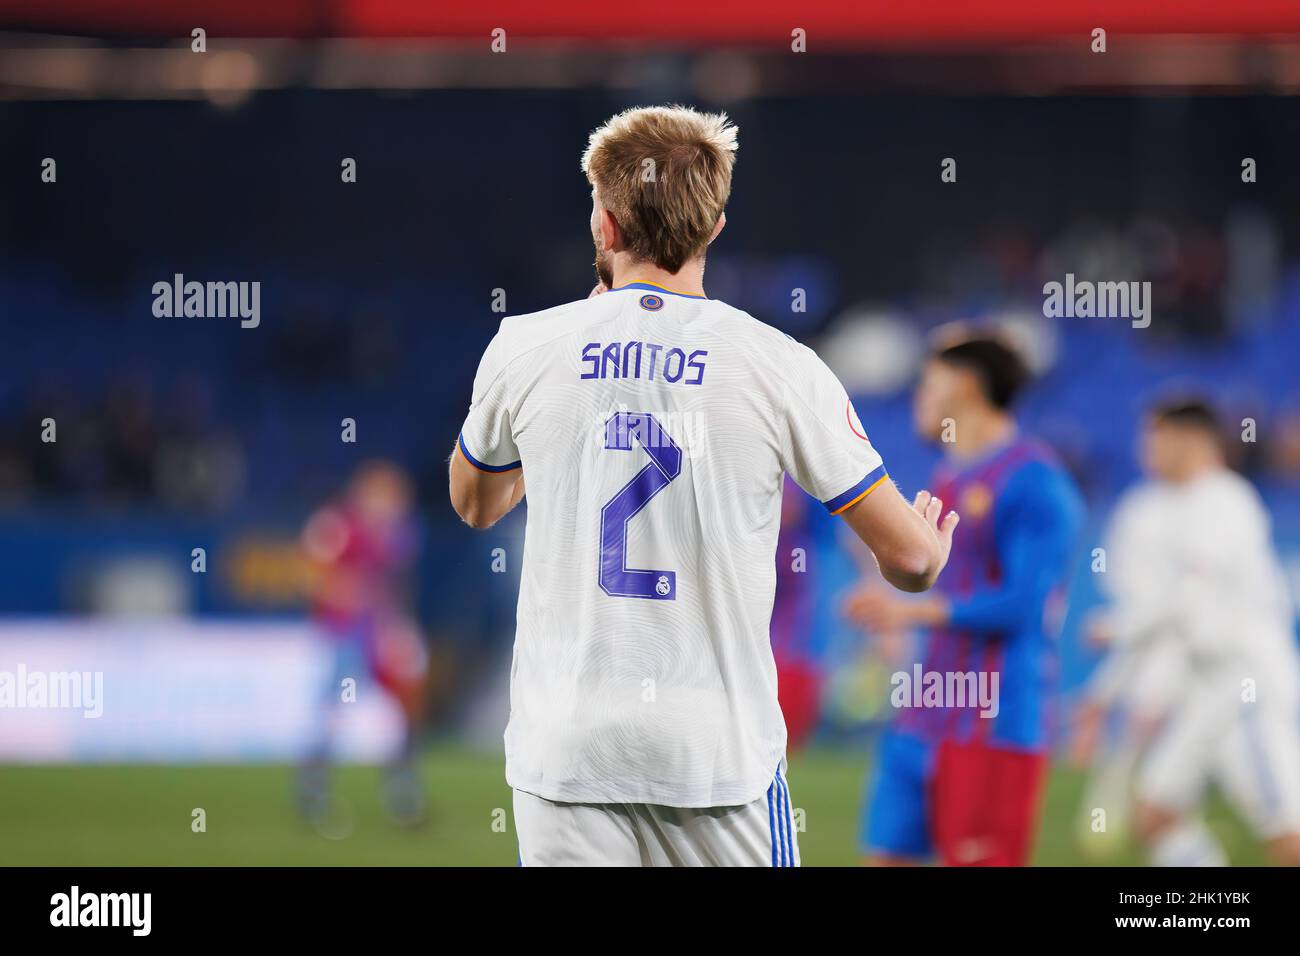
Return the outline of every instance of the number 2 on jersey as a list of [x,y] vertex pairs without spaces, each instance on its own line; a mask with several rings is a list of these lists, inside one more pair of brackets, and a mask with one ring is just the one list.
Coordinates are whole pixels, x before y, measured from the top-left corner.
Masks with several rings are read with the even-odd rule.
[[651,460],[601,509],[599,584],[610,596],[643,598],[655,600],[674,600],[676,595],[675,571],[627,568],[627,531],[629,522],[659,493],[681,473],[682,450],[649,413],[620,411],[606,422],[605,447],[607,451],[633,451],[635,439]]

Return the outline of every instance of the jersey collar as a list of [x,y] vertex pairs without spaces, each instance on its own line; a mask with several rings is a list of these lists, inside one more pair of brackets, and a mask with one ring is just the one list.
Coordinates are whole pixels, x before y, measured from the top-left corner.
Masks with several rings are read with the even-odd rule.
[[1017,423],[1016,429],[1007,437],[970,459],[960,459],[944,458],[944,465],[949,476],[955,478],[968,476],[992,464],[1020,443],[1022,437]]
[[631,289],[655,292],[660,292],[688,298],[703,299],[707,299],[707,296],[678,292],[650,282],[633,282],[612,289],[609,291],[621,291]]

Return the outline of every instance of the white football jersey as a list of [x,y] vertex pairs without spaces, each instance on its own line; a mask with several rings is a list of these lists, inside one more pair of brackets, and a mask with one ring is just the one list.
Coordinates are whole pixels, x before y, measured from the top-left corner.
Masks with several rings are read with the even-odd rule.
[[637,283],[532,315],[505,318],[482,358],[458,448],[471,465],[491,471],[524,468],[527,520],[511,684],[511,717],[504,737],[510,786],[553,801],[707,807],[747,804],[765,793],[784,754],[786,737],[769,634],[775,584],[775,556],[784,472],[833,512],[843,511],[887,478],[842,385],[814,352],[775,329],[721,302]]
[[1250,679],[1259,686],[1259,701],[1290,709],[1300,700],[1300,659],[1297,655],[1292,606],[1283,571],[1272,544],[1270,518],[1256,490],[1245,478],[1225,468],[1209,472],[1183,485],[1147,481],[1126,493],[1116,508],[1108,534],[1108,568],[1103,582],[1114,601],[1119,641],[1177,639],[1195,672],[1219,677],[1235,701],[1241,680]]

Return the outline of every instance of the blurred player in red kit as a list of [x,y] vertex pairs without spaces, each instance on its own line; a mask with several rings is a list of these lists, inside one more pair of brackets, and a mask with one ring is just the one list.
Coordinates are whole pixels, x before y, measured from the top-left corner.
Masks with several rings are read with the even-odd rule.
[[418,535],[413,506],[412,482],[403,470],[390,462],[376,461],[360,465],[341,499],[318,510],[309,520],[301,537],[304,549],[319,571],[312,600],[312,617],[335,652],[329,686],[323,689],[320,737],[311,758],[299,773],[299,807],[306,819],[319,824],[329,811],[328,767],[339,703],[345,699],[345,680],[352,678],[354,688],[370,679],[390,692],[402,707],[405,731],[398,760],[387,770],[384,796],[388,811],[399,822],[416,825],[425,817],[426,801],[414,757],[414,730],[422,709],[427,656],[419,631],[409,612],[404,579],[417,551]]

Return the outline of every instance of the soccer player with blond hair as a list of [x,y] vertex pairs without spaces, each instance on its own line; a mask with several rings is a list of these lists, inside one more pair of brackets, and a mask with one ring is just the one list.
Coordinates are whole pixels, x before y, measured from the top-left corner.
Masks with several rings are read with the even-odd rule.
[[593,133],[581,163],[592,188],[591,228],[599,283],[589,298],[505,320],[480,361],[470,408],[450,464],[450,494],[455,511],[473,528],[489,528],[523,499],[525,475],[529,500],[505,747],[522,865],[798,865],[799,854],[785,768],[786,739],[769,636],[783,479],[786,473],[850,526],[872,550],[887,581],[906,591],[926,590],[947,561],[957,517],[923,490],[910,505],[890,481],[842,385],[810,349],[737,309],[705,296],[705,252],[724,227],[738,132],[725,116],[672,107],[634,109],[618,114]]

